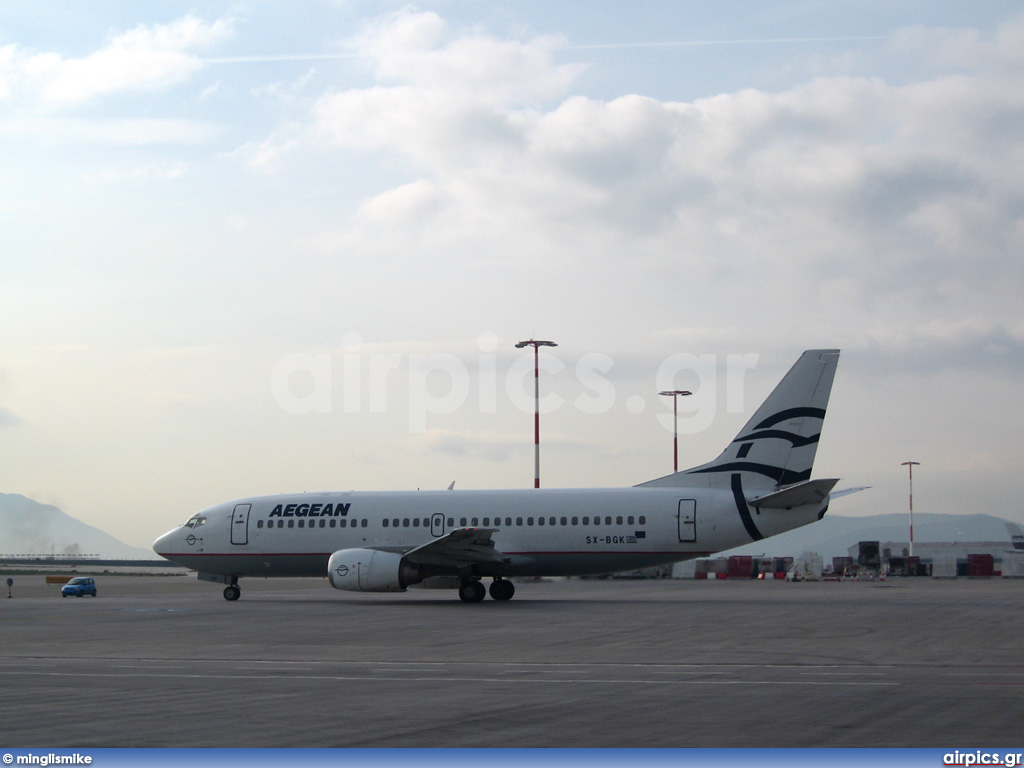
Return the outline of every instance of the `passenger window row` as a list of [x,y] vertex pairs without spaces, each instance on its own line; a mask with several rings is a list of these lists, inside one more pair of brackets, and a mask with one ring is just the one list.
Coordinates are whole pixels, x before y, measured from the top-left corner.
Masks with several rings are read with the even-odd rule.
[[[646,516],[618,516],[607,516],[537,517],[486,517],[458,518],[458,527],[502,527],[506,528],[528,526],[575,526],[646,525]],[[257,521],[256,528],[276,528],[305,528],[368,527],[368,519],[332,519],[308,520],[300,519]],[[405,528],[430,528],[430,517],[422,518],[386,518],[382,520],[382,527]],[[456,517],[447,517],[446,524],[449,529],[456,528]]]
[[[592,516],[553,517],[486,517],[458,518],[458,527],[499,527],[510,528],[514,526],[580,526],[595,526],[606,525],[642,525],[646,524],[646,516],[620,516]],[[382,522],[383,527],[430,527],[430,517],[421,518],[394,518],[390,520],[385,518]],[[456,517],[447,517],[446,524],[449,529],[456,527]]]
[[[315,520],[308,520],[308,527],[313,528],[317,527],[322,528],[329,527],[333,528],[337,527],[344,528],[348,526],[355,528],[360,527],[364,528],[368,527],[368,521],[365,519],[360,520],[356,519],[349,520],[345,518],[335,519],[337,518],[325,519],[321,518],[319,521]],[[266,527],[270,528],[274,528],[276,523],[276,528],[284,528],[286,523],[288,528],[302,528],[306,527],[306,520],[302,519],[290,519],[286,521],[282,519],[266,521]],[[264,527],[264,520],[258,520],[256,527],[259,529]]]

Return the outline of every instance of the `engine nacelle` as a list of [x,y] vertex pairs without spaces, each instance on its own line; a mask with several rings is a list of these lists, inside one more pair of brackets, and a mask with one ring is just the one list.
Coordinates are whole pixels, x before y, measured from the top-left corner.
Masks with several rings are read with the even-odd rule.
[[422,581],[418,567],[403,561],[402,555],[376,550],[356,548],[336,551],[329,559],[328,572],[331,585],[337,589],[366,592],[404,592],[408,585]]

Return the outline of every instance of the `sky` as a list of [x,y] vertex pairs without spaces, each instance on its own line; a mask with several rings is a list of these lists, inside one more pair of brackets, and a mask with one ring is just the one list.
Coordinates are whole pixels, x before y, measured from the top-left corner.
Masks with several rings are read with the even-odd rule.
[[140,547],[207,506],[243,496],[300,491],[533,486],[533,358],[517,341],[552,340],[540,359],[543,487],[626,486],[664,475],[672,469],[672,403],[659,390],[691,389],[679,402],[679,465],[694,466],[717,456],[804,348],[842,349],[814,475],[872,489],[835,501],[833,513],[863,515],[906,511],[912,459],[915,512],[994,514],[1024,523],[1019,498],[1024,350],[1024,13],[1017,2],[518,2],[167,2],[6,3],[0,23],[0,492],[25,494]]

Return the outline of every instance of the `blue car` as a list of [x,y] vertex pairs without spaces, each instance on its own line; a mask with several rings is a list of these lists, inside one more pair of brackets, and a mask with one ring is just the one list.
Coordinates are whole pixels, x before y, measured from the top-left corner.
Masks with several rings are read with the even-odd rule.
[[81,597],[87,594],[96,597],[97,591],[94,579],[90,577],[75,577],[62,587],[62,597],[73,596]]

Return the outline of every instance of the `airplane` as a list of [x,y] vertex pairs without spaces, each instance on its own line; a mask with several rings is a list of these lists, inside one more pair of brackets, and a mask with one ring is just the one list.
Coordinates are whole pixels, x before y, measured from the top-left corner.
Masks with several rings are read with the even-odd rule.
[[[810,524],[824,517],[837,479],[811,479],[811,472],[839,356],[839,349],[806,350],[723,452],[714,461],[629,487],[581,489],[450,490],[300,493],[244,498],[208,507],[156,540],[152,549],[165,559],[197,571],[198,579],[225,584],[224,598],[232,602],[240,597],[240,577],[326,577],[335,589],[360,592],[402,592],[411,586],[457,589],[462,602],[479,603],[487,592],[497,602],[512,599],[515,589],[512,577],[582,576],[634,570],[702,557]],[[481,579],[492,579],[487,590]]]

